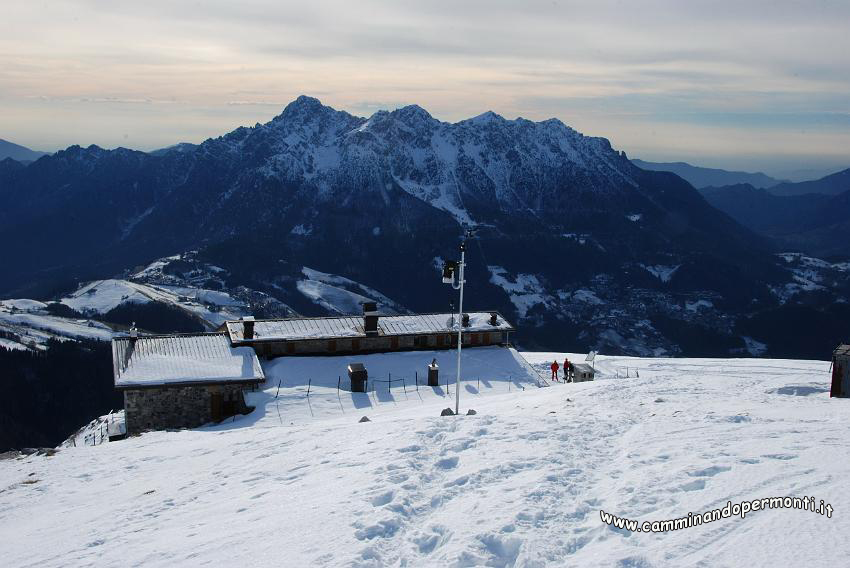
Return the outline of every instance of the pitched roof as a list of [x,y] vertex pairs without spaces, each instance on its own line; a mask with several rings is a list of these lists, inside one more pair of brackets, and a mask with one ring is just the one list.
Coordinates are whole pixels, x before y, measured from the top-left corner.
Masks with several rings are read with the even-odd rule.
[[114,379],[116,388],[144,387],[183,384],[239,382],[259,382],[264,380],[264,374],[254,351],[250,346],[232,347],[226,333],[205,333],[188,335],[141,336],[136,339],[125,337],[113,339],[112,346],[113,352]]
[[[365,337],[363,316],[340,316],[336,317],[256,320],[254,324],[254,338],[248,341],[268,341],[349,338]],[[430,314],[398,315],[381,315],[378,319],[379,336],[409,335],[457,332],[457,314],[445,313],[434,313]],[[514,331],[514,327],[497,312],[470,312],[470,326],[463,328],[465,332]],[[242,321],[227,321],[225,326],[234,345],[245,341],[243,334],[244,329]],[[496,325],[489,325],[491,313],[497,313]]]

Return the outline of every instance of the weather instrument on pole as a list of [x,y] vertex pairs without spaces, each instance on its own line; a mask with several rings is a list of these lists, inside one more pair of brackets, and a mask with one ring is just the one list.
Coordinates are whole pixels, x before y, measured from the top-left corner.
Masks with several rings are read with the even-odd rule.
[[458,262],[454,261],[446,261],[444,265],[443,272],[443,283],[449,284],[453,284],[457,273],[458,267]]
[[451,285],[453,289],[459,290],[459,299],[457,325],[458,329],[457,352],[457,372],[455,390],[456,398],[455,415],[459,414],[459,399],[461,367],[461,358],[463,322],[463,290],[465,282],[464,276],[465,264],[465,254],[466,246],[464,240],[460,246],[461,258],[459,262],[455,261],[447,261],[444,266],[442,279],[444,283]]

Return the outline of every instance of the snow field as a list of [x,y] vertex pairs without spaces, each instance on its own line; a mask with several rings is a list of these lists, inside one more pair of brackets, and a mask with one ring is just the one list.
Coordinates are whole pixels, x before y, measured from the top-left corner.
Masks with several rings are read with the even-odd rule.
[[[461,408],[476,408],[478,415],[439,418],[439,410],[449,404],[436,393],[405,401],[394,386],[392,400],[360,408],[348,392],[349,405],[332,407],[337,385],[320,384],[306,405],[302,375],[326,375],[340,365],[325,358],[284,358],[264,365],[270,382],[253,396],[264,402],[255,413],[233,421],[194,430],[149,433],[117,443],[65,449],[52,457],[34,456],[0,462],[0,534],[6,566],[146,565],[363,566],[739,566],[746,565],[837,566],[850,556],[850,502],[844,481],[850,473],[850,401],[828,398],[828,363],[812,361],[673,359],[599,357],[594,382],[476,395],[462,391]],[[769,510],[665,534],[630,533],[603,525],[598,510],[644,521],[671,519],[758,497],[810,495],[836,508],[831,520],[807,511]],[[525,353],[534,368],[547,370],[552,359],[563,361],[565,353]],[[406,365],[386,354],[383,368],[377,359],[364,361],[371,373]],[[273,378],[283,372],[293,380],[274,400]],[[631,379],[613,379],[629,367]],[[499,353],[497,367],[510,362]],[[583,355],[566,354],[573,361],[583,361]],[[357,423],[365,413],[372,422]]]

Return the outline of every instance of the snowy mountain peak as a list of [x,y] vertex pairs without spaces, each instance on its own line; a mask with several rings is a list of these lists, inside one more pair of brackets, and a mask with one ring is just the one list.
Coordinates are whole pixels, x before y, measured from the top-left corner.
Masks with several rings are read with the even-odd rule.
[[[385,191],[393,186],[432,206],[447,212],[463,225],[483,222],[497,211],[540,211],[545,203],[560,200],[565,192],[615,195],[622,184],[634,186],[632,178],[636,168],[622,159],[606,139],[583,136],[557,119],[535,122],[523,119],[508,120],[492,111],[455,123],[441,122],[419,105],[412,104],[391,111],[380,110],[367,119],[323,105],[318,99],[301,95],[269,123],[252,128],[241,128],[224,137],[204,144],[206,153],[240,156],[252,155],[261,175],[314,186],[319,199],[346,200],[361,192]],[[214,145],[225,141],[223,149]]]
[[482,125],[486,124],[507,122],[505,118],[498,114],[490,110],[487,111],[468,120],[468,122],[478,125]]
[[334,109],[329,106],[323,105],[318,99],[304,95],[301,95],[286,106],[281,114],[277,116],[271,121],[270,125],[278,125],[291,126],[308,124],[318,121],[326,121],[330,119],[337,118],[347,120],[355,118],[347,112]]
[[293,101],[286,106],[283,114],[296,112],[315,111],[325,107],[324,106],[319,99],[305,95],[300,95]]
[[395,110],[390,113],[391,116],[410,126],[418,126],[430,122],[436,122],[436,120],[423,108],[416,104],[412,104]]

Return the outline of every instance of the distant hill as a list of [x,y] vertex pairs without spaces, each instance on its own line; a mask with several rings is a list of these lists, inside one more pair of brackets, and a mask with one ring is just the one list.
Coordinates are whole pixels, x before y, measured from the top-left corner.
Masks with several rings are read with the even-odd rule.
[[850,168],[815,180],[800,182],[799,183],[785,182],[777,185],[769,189],[770,193],[781,196],[786,196],[812,194],[837,195],[850,190]]
[[649,162],[638,159],[631,159],[632,163],[644,170],[673,172],[687,181],[698,189],[711,186],[718,187],[739,184],[749,184],[756,188],[768,188],[784,182],[760,172],[754,173],[699,167],[683,162],[663,163]]
[[190,152],[196,149],[198,145],[186,142],[182,142],[174,145],[159,149],[153,150],[147,153],[156,156],[160,156],[164,155],[168,153],[175,152],[181,153]]
[[[850,258],[850,189],[837,195],[829,195],[818,193],[775,195],[769,190],[754,187],[748,183],[729,186],[704,188],[700,191],[709,203],[753,231],[771,238],[783,249],[797,249],[816,256],[842,258]],[[798,186],[803,184],[786,184]]]
[[0,160],[8,158],[21,162],[29,162],[34,161],[43,156],[48,155],[48,153],[44,152],[34,151],[26,147],[1,139],[0,140]]

